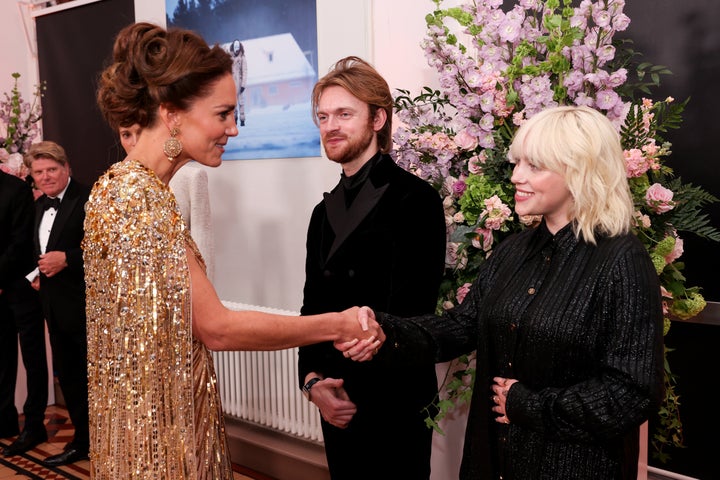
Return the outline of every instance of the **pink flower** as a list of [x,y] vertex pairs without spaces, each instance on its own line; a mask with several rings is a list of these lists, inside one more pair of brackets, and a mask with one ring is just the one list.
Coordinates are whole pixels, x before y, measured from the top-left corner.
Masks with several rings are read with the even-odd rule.
[[19,153],[12,153],[8,154],[6,149],[0,147],[0,168],[5,172],[24,179],[29,173],[29,172],[23,161],[23,155]]
[[445,260],[446,266],[453,269],[462,270],[466,268],[468,259],[466,251],[460,251],[461,244],[453,242],[447,242]]
[[472,244],[475,248],[480,249],[486,252],[492,250],[494,239],[492,231],[488,228],[478,228],[473,231],[478,235],[472,239]]
[[487,156],[484,151],[477,155],[471,157],[468,161],[468,169],[469,173],[476,174],[482,174],[482,164],[486,162]]
[[455,181],[452,186],[452,190],[454,195],[458,198],[462,196],[462,195],[466,189],[466,182],[461,179],[456,181]]
[[648,206],[656,213],[666,213],[674,208],[674,202],[672,201],[673,195],[672,191],[664,187],[660,183],[655,183],[648,188],[646,192],[645,199]]
[[612,90],[602,90],[597,93],[596,100],[596,104],[598,108],[605,110],[609,110],[613,108],[617,104],[622,102],[622,101],[618,94]]
[[461,304],[469,291],[471,285],[470,283],[466,283],[464,284],[456,290],[456,300]]
[[646,173],[649,167],[649,165],[641,149],[633,148],[623,152],[625,157],[627,174],[628,178],[634,178],[639,177]]
[[481,214],[485,216],[484,225],[487,228],[493,230],[500,230],[502,227],[505,221],[509,219],[512,213],[509,207],[503,203],[501,199],[496,194],[484,201],[486,207]]
[[645,228],[649,228],[651,225],[651,220],[649,216],[641,213],[642,212],[635,210],[633,217],[634,215],[635,224],[640,227]]
[[475,149],[478,145],[477,137],[469,134],[466,130],[462,130],[453,139],[455,144],[461,149],[471,151]]
[[668,315],[669,313],[669,308],[668,301],[665,299],[672,299],[673,297],[672,293],[669,292],[665,287],[661,286],[662,307],[663,315]]
[[646,144],[642,146],[642,150],[646,155],[650,156],[654,156],[658,154],[659,149],[655,142],[655,139],[651,139]]
[[613,21],[613,26],[616,31],[623,31],[627,29],[630,23],[630,18],[624,14],[620,14],[615,17]]
[[665,258],[666,263],[669,264],[673,262],[679,258],[683,253],[683,240],[678,236],[676,236],[674,245],[673,249]]

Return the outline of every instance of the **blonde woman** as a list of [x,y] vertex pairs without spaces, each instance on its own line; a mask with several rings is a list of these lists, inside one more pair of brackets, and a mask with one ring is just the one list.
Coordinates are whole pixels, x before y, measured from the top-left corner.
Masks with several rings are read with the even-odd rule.
[[519,215],[543,215],[541,225],[505,239],[484,264],[463,303],[439,316],[429,315],[404,319],[377,312],[377,317],[388,338],[373,362],[401,357],[408,361],[445,361],[477,349],[477,375],[468,419],[460,478],[553,479],[636,479],[640,425],[657,411],[663,388],[663,361],[662,312],[659,281],[647,251],[631,231],[633,208],[619,136],[607,118],[595,110],[585,107],[566,106],[549,109],[534,116],[518,129],[509,151],[515,195],[515,212]]

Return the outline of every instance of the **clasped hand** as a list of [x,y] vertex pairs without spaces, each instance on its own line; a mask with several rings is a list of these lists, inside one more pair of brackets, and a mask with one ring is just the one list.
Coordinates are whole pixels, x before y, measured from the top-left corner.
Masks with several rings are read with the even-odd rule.
[[47,277],[51,277],[57,274],[67,266],[67,258],[65,252],[61,251],[51,251],[44,254],[40,255],[38,263],[39,271],[46,275]]
[[494,420],[499,423],[509,424],[510,420],[507,414],[506,405],[507,397],[510,387],[518,380],[499,377],[494,377],[492,386],[491,387],[493,393],[492,398],[493,404],[492,411],[498,415]]
[[368,307],[353,307],[342,312],[343,317],[352,322],[356,322],[356,326],[360,331],[353,337],[346,337],[335,341],[334,345],[336,349],[342,352],[345,357],[359,362],[371,360],[379,350],[386,338],[385,334],[375,318],[374,312]]

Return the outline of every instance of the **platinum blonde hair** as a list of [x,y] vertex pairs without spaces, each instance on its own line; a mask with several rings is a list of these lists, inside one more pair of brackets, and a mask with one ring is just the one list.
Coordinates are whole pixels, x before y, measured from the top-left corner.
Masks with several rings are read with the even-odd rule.
[[538,167],[555,172],[563,176],[574,201],[569,214],[576,234],[589,243],[596,244],[596,234],[615,236],[630,232],[634,208],[626,173],[626,165],[618,133],[609,120],[597,110],[583,106],[561,106],[544,110],[531,118],[518,129],[509,149],[509,159],[522,158]]

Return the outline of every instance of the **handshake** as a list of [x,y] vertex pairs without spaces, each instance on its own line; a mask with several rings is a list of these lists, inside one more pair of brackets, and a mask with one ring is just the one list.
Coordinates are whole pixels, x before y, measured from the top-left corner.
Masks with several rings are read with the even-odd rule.
[[339,336],[334,342],[335,348],[343,353],[345,357],[359,362],[371,360],[378,352],[386,338],[381,326],[377,323],[374,311],[368,307],[352,307],[340,313],[342,326]]

